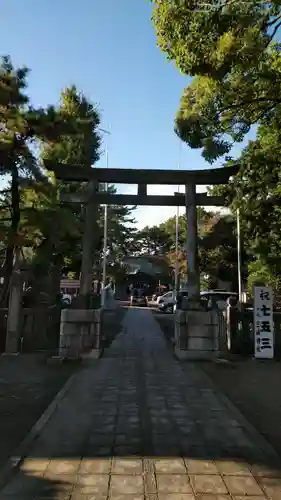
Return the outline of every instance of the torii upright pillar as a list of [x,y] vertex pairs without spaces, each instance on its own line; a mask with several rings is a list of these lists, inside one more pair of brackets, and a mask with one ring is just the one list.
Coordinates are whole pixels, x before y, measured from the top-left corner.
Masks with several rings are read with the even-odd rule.
[[187,251],[188,291],[188,297],[183,299],[181,309],[176,311],[175,332],[175,355],[180,359],[192,360],[211,359],[217,358],[219,354],[219,344],[218,317],[216,311],[205,311],[200,302],[200,275],[198,261],[197,211],[196,200],[196,185],[194,181],[186,185],[185,194],[187,225],[187,238],[186,247]]
[[188,281],[188,297],[190,302],[194,303],[199,301],[200,295],[200,278],[198,260],[197,216],[196,195],[196,187],[195,183],[190,183],[185,187],[186,205],[187,229],[187,259]]

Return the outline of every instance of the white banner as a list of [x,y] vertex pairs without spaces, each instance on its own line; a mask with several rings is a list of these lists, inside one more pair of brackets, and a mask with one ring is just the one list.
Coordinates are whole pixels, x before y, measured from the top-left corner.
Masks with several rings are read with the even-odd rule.
[[274,333],[273,310],[273,296],[272,287],[268,287],[254,286],[254,328],[255,338],[254,336],[255,344],[255,358],[273,359],[274,355]]

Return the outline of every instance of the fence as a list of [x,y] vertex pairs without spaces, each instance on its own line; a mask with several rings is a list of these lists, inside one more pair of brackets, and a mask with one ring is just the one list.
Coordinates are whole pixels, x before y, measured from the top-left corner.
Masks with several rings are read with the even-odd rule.
[[[33,352],[43,350],[57,351],[59,344],[60,316],[60,307],[54,305],[49,307],[35,308],[22,308],[19,337],[19,350],[22,352]],[[0,309],[0,352],[4,352],[6,339],[7,323],[8,309]]]
[[218,318],[218,334],[219,350],[222,354],[226,351],[227,341],[227,326],[226,317],[222,310],[217,310]]
[[5,351],[6,336],[7,324],[8,310],[7,308],[3,308],[1,309],[0,310],[0,353]]
[[[228,306],[227,315],[227,326],[231,340],[231,353],[247,356],[254,356],[254,329],[253,310],[247,310],[239,311],[236,307]],[[273,316],[274,322],[275,358],[281,359],[281,312],[274,311]]]

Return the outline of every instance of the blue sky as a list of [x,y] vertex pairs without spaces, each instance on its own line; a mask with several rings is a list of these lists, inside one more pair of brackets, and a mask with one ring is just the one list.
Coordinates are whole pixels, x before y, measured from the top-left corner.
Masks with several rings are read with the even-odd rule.
[[[11,55],[15,67],[24,64],[31,69],[29,80],[29,94],[34,105],[42,106],[58,103],[60,91],[65,87],[74,84],[88,97],[99,105],[102,117],[102,127],[111,131],[111,136],[107,138],[109,154],[109,166],[120,168],[157,168],[172,169],[178,167],[180,146],[173,130],[173,122],[182,92],[189,80],[167,61],[156,45],[156,40],[151,20],[151,4],[148,0],[60,0],[56,2],[48,0],[1,0],[0,30],[1,34],[1,53]],[[151,224],[164,220],[175,213],[175,209],[142,207],[135,213],[140,225]],[[199,152],[182,145],[181,169],[205,168],[209,166],[201,157]],[[173,192],[175,187],[162,189],[158,186],[150,189],[150,193]],[[135,187],[123,188],[121,192],[134,192]],[[104,156],[100,161],[100,166],[105,164]]]

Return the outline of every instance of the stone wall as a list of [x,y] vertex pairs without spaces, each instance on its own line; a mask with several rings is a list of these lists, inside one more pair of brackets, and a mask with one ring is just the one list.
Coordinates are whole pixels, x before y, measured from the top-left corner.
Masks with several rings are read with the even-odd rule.
[[60,340],[59,356],[65,358],[76,358],[92,350],[96,351],[98,356],[101,350],[100,333],[101,311],[100,309],[91,310],[73,309],[64,309],[61,313]]
[[211,311],[199,310],[177,310],[175,317],[175,353],[178,358],[183,359],[217,359],[225,350],[226,338],[221,323],[221,313],[215,310]]
[[73,309],[71,308],[62,310],[61,316],[59,356],[62,358],[78,358],[86,354],[91,352],[91,357],[100,357],[104,348],[108,346],[112,341],[118,330],[118,315],[119,309],[113,296],[106,296],[105,306],[99,309]]

